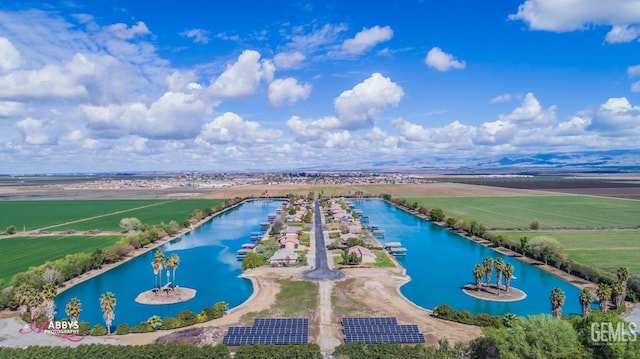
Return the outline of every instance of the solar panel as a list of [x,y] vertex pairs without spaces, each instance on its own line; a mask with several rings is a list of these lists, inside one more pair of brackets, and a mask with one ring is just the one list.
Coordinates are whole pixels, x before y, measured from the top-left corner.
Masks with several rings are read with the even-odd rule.
[[343,329],[345,334],[372,333],[386,333],[390,334],[395,333],[419,333],[419,329],[417,325],[374,325],[372,326],[368,325],[364,326],[350,325],[343,325]]
[[308,318],[256,318],[253,325],[254,327],[267,326],[271,327],[290,326],[308,326]]
[[299,344],[308,343],[308,331],[309,329],[308,318],[256,318],[252,327],[229,327],[227,334],[223,339],[223,344],[233,346],[248,344]]
[[365,333],[361,334],[351,334],[345,335],[345,342],[349,343],[352,342],[361,342],[366,344],[373,343],[424,343],[425,341],[424,335],[421,333],[398,333],[394,334],[380,333]]
[[303,327],[229,327],[227,334],[230,335],[264,335],[287,334],[308,334],[308,325]]
[[397,319],[394,317],[346,317],[342,319],[342,325],[352,325],[356,326],[356,325],[360,326],[365,325],[393,325],[397,324]]
[[308,335],[264,335],[256,336],[234,335],[228,335],[223,338],[223,344],[232,346],[236,346],[246,344],[277,344],[281,345],[292,344],[301,344],[308,343]]

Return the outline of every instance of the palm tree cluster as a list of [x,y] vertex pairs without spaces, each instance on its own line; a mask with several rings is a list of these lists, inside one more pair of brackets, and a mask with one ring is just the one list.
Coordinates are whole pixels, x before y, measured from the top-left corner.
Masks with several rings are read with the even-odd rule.
[[16,288],[14,292],[14,298],[20,309],[21,315],[28,312],[30,320],[34,320],[40,316],[44,316],[48,318],[54,318],[56,311],[54,300],[57,294],[57,289],[55,285],[47,282],[43,285],[41,290],[39,291],[31,285],[22,285]]
[[617,280],[611,283],[601,282],[598,285],[596,296],[598,299],[601,312],[607,312],[610,303],[612,303],[616,309],[619,309],[626,296],[627,290],[627,285],[629,277],[629,273],[627,267],[620,267],[617,271]]
[[[167,269],[172,269],[171,288],[175,288],[176,285],[175,272],[180,263],[180,258],[175,252],[167,257],[164,264]],[[169,281],[169,278],[167,278],[167,281]]]
[[475,281],[477,290],[480,290],[482,285],[482,278],[485,277],[485,285],[489,288],[494,268],[496,272],[496,281],[497,295],[499,296],[502,289],[501,283],[503,278],[505,282],[505,290],[508,294],[510,286],[510,282],[514,272],[514,266],[509,263],[505,263],[502,258],[493,259],[489,257],[485,258],[481,264],[474,265],[473,270],[473,274]]

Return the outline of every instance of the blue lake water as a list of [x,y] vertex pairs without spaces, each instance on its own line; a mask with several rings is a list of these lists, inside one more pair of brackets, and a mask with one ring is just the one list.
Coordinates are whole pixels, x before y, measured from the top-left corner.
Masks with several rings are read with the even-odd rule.
[[[402,295],[423,308],[432,309],[441,304],[449,304],[454,310],[465,309],[473,313],[487,313],[493,315],[503,315],[509,312],[518,315],[551,314],[549,296],[552,289],[557,286],[564,291],[566,296],[562,314],[581,314],[581,309],[578,298],[579,289],[567,282],[536,267],[504,255],[467,239],[447,229],[438,226],[380,200],[353,200],[355,207],[363,210],[364,214],[370,218],[370,224],[377,224],[385,233],[385,241],[400,241],[403,247],[408,249],[406,256],[397,256],[398,261],[404,266],[412,280],[401,288]],[[475,283],[472,271],[474,264],[482,262],[485,257],[497,258],[502,257],[504,261],[513,265],[515,269],[511,285],[526,292],[528,297],[522,301],[503,303],[476,299],[461,292],[461,286],[470,283]],[[495,270],[491,281],[495,284]]]
[[[86,281],[60,294],[55,301],[58,311],[57,318],[66,317],[65,306],[71,298],[76,297],[81,301],[82,306],[81,321],[89,321],[91,325],[104,324],[99,303],[99,296],[108,291],[115,293],[116,301],[114,327],[123,322],[132,326],[154,315],[164,316],[176,316],[180,311],[188,309],[197,313],[219,301],[227,302],[231,308],[237,306],[246,300],[253,292],[251,281],[238,276],[242,273],[241,262],[237,261],[235,252],[244,243],[251,242],[251,232],[259,231],[259,223],[263,221],[281,205],[282,201],[249,201],[235,208],[225,211],[195,230],[160,247],[165,253],[165,257],[176,252],[180,258],[180,264],[176,271],[176,282],[178,286],[191,288],[197,291],[196,297],[186,302],[167,305],[145,305],[136,303],[134,299],[140,293],[153,287],[155,279],[151,265],[154,254],[150,251],[92,279]],[[166,283],[166,270],[163,270],[163,283]]]

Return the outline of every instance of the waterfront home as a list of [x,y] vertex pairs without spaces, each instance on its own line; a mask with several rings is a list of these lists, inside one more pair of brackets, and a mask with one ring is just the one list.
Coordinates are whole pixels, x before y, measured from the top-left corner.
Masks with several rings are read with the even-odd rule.
[[299,244],[300,244],[299,239],[297,233],[287,233],[279,239],[279,243],[282,247],[295,249],[298,248]]
[[298,254],[294,252],[293,248],[282,248],[273,254],[273,256],[269,259],[269,263],[273,265],[277,265],[281,266],[286,265],[292,265],[297,262]]
[[348,253],[351,254],[355,253],[357,255],[361,258],[361,263],[375,263],[376,259],[376,255],[367,248],[357,245],[350,248],[349,247]]

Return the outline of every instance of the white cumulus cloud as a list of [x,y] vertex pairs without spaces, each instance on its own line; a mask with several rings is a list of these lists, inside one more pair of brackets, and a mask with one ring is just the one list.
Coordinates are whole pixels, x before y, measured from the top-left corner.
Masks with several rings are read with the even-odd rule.
[[245,120],[237,114],[231,112],[227,112],[202,126],[202,131],[196,140],[211,144],[222,144],[237,143],[241,144],[264,143],[275,141],[282,136],[282,132],[278,130],[263,128],[258,122]]
[[349,54],[360,54],[383,42],[390,40],[393,36],[393,31],[390,26],[379,27],[381,26],[375,26],[370,28],[366,28],[356,34],[354,38],[345,40],[342,45],[342,50]]
[[292,104],[300,100],[307,99],[310,93],[312,88],[311,84],[299,84],[296,79],[289,77],[291,78],[279,79],[274,80],[269,86],[269,91],[268,96],[272,105],[279,106],[286,102]]
[[340,120],[342,129],[354,130],[368,127],[372,125],[375,115],[390,106],[397,106],[404,95],[402,88],[387,77],[382,76],[380,73],[374,73],[368,78],[351,89],[343,92],[334,100],[334,105],[337,116]]
[[605,1],[597,0],[527,0],[519,6],[517,13],[509,15],[510,20],[521,20],[528,24],[529,28],[533,30],[542,30],[558,32],[564,32],[584,29],[591,25],[605,25],[614,27],[607,36],[607,41],[614,42],[627,42],[635,30],[626,26],[630,24],[640,23],[640,0],[609,0]]
[[19,51],[13,45],[10,40],[4,37],[0,37],[0,72],[14,69],[20,66],[21,58]]
[[306,56],[302,53],[298,51],[294,51],[292,52],[282,52],[275,55],[273,60],[277,68],[284,69],[297,68],[300,64],[300,63],[306,59]]
[[119,23],[111,25],[105,27],[105,31],[111,33],[117,37],[123,40],[128,40],[132,39],[137,36],[146,35],[151,33],[150,31],[144,22],[139,21],[134,26],[129,26],[123,23]]
[[492,104],[502,103],[511,101],[513,97],[511,94],[507,93],[505,94],[498,95],[492,98],[489,102]]
[[275,70],[273,63],[267,60],[260,60],[261,55],[257,51],[249,50],[245,50],[238,58],[236,62],[228,65],[224,72],[211,84],[210,89],[213,95],[222,98],[246,97],[253,94],[261,80],[272,81]]
[[428,53],[425,59],[425,63],[428,67],[433,68],[439,71],[444,72],[454,69],[463,69],[467,66],[464,61],[458,61],[454,56],[443,51],[438,47],[433,47]]

